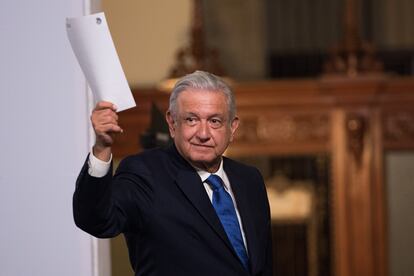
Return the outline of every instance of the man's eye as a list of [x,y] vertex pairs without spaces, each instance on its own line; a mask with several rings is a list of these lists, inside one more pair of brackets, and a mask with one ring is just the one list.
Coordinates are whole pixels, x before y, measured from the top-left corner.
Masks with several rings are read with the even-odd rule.
[[222,126],[222,121],[220,119],[216,119],[214,118],[210,120],[210,123],[212,127],[217,128],[221,126]]
[[197,119],[194,117],[187,117],[186,119],[185,117],[185,122],[190,125],[195,125],[197,123]]

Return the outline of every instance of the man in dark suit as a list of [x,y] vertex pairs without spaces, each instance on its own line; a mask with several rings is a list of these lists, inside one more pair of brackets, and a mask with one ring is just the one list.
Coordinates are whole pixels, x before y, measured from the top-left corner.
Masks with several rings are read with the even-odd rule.
[[111,167],[111,147],[113,143],[113,134],[123,132],[117,123],[116,106],[107,102],[98,103],[92,114],[91,119],[96,135],[96,142],[83,167],[77,181],[73,204],[75,222],[78,227],[99,238],[108,238],[123,233],[126,239],[131,263],[136,275],[204,275],[208,276],[255,275],[272,275],[270,218],[268,202],[263,180],[258,170],[222,156],[233,137],[239,123],[232,91],[220,78],[205,72],[197,71],[182,78],[174,87],[166,117],[174,144],[166,149],[153,149],[123,159],[113,177]]

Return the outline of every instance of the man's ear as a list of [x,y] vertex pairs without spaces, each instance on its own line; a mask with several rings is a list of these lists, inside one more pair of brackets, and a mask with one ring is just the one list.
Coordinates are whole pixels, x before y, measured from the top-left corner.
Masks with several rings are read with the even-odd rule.
[[168,124],[170,135],[173,139],[175,136],[175,121],[170,111],[168,110],[166,113],[166,120]]
[[231,123],[230,129],[231,133],[230,138],[230,142],[232,142],[234,138],[234,135],[239,125],[239,118],[236,116]]

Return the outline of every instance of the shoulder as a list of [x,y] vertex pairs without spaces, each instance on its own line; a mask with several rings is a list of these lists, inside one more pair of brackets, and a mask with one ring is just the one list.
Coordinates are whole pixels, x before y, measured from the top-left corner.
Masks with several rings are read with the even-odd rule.
[[247,186],[252,189],[257,189],[263,191],[265,186],[263,178],[261,173],[256,167],[242,163],[238,161],[229,158],[223,157],[223,163],[224,169],[227,175],[232,177],[233,179],[237,179],[246,184],[247,182]]
[[232,184],[236,185],[241,185],[239,189],[243,190],[245,194],[248,194],[249,201],[258,203],[260,202],[263,204],[256,204],[251,208],[256,209],[257,213],[265,212],[267,218],[271,217],[270,216],[269,206],[266,187],[263,177],[259,170],[256,167],[242,163],[238,161],[228,158],[223,158],[224,166],[226,172],[228,176],[237,182]]
[[132,155],[130,155],[123,159],[122,162],[135,162],[150,161],[155,160],[161,158],[165,158],[167,155],[166,150],[163,148],[155,148],[151,149],[147,149],[142,151],[142,152]]
[[162,148],[161,147],[147,150],[145,150],[137,154],[129,156],[123,159],[119,165],[118,170],[140,171],[141,172],[145,171],[150,172],[152,171],[173,173],[181,169],[187,169],[192,168],[179,154],[173,145]]
[[238,174],[243,175],[255,176],[256,177],[262,178],[261,174],[257,168],[253,166],[245,164],[241,162],[227,157],[223,157],[224,166],[225,170],[232,171],[237,171]]
[[259,212],[264,208],[264,210],[268,210],[268,202],[266,188],[262,175],[256,167],[248,165],[232,159],[226,158],[223,159],[224,165],[224,169],[230,181],[235,181],[231,183],[232,187],[239,186],[239,191],[243,191],[243,193],[248,195],[249,201],[254,202],[261,202],[264,204],[258,204],[253,208],[258,208]]
[[158,148],[153,149],[145,150],[137,154],[131,155],[126,157],[121,161],[119,165],[118,170],[124,171],[127,170],[127,171],[131,170],[135,171],[138,169],[141,171],[150,169],[153,166],[157,164],[160,165],[164,159],[168,159],[168,155],[164,149]]

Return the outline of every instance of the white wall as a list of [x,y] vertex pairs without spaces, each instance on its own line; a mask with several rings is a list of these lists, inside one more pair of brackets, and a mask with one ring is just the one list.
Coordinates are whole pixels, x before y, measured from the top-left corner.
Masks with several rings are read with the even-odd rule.
[[77,229],[73,222],[71,202],[75,179],[88,149],[87,100],[85,90],[85,81],[71,51],[65,32],[65,17],[82,15],[88,1],[84,0],[1,0],[0,6],[0,137],[0,275],[15,276],[21,275],[40,276],[74,276],[93,275],[91,238]]

